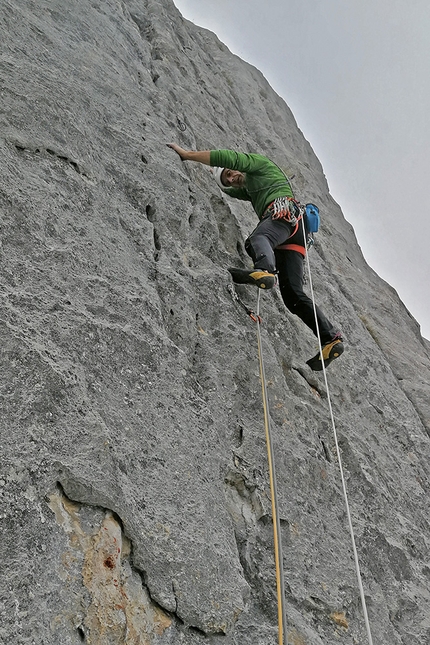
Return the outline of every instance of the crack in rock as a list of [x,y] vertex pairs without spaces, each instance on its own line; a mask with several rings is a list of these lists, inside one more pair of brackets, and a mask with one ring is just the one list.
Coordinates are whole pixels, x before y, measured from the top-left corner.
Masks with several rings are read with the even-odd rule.
[[45,153],[50,156],[56,158],[61,161],[71,166],[76,173],[89,180],[89,177],[82,169],[77,162],[65,154],[57,152],[50,148],[46,147],[46,148],[39,146],[32,146],[18,142],[14,142],[15,148],[20,154],[25,152],[34,155],[45,155]]

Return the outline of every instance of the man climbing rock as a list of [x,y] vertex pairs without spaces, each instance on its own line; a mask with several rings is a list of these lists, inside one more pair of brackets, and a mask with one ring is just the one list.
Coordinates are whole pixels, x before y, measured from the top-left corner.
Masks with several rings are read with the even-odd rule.
[[[229,268],[234,282],[244,284],[252,284],[260,288],[271,289],[274,285],[277,272],[280,290],[284,303],[291,313],[297,315],[317,336],[317,331],[313,303],[303,290],[303,281],[304,271],[303,262],[306,252],[306,243],[303,232],[303,228],[299,223],[302,212],[294,199],[290,183],[280,168],[266,157],[258,154],[247,154],[230,150],[187,151],[176,144],[166,144],[177,153],[183,161],[193,161],[212,166],[214,177],[220,187],[228,196],[242,200],[250,201],[260,221],[245,243],[245,249],[253,261],[255,267],[249,270],[237,268]],[[316,313],[322,348],[322,356],[325,367],[344,352],[343,340],[341,335],[317,306]],[[323,369],[320,352],[306,363],[314,370],[319,371]]]

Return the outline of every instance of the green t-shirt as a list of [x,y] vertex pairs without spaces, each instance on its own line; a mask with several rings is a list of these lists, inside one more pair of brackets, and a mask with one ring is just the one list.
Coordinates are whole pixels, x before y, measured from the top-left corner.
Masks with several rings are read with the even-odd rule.
[[241,188],[226,188],[225,193],[232,197],[251,202],[254,209],[260,219],[271,202],[280,197],[293,197],[291,187],[287,179],[279,167],[263,155],[251,153],[243,153],[231,150],[211,150],[210,155],[210,165],[236,170],[245,173],[245,186]]

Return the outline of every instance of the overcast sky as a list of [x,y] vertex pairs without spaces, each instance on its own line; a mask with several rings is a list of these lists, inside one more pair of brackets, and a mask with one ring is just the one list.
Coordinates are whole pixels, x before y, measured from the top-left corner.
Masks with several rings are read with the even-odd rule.
[[173,0],[184,17],[214,32],[233,52],[259,69],[292,110],[297,122],[322,164],[333,196],[340,205],[346,218],[353,226],[365,257],[374,270],[397,290],[402,300],[420,324],[423,335],[430,340],[430,115],[430,0]]

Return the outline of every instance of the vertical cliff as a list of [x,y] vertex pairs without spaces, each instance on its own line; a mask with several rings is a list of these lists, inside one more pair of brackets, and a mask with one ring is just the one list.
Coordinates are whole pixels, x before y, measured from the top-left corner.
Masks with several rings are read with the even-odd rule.
[[[231,201],[219,191],[207,168],[182,162],[164,143],[174,140],[189,148],[235,148],[267,154],[294,177],[297,197],[320,204],[323,225],[311,258],[317,300],[344,332],[348,350],[330,369],[329,378],[375,644],[424,645],[430,640],[429,604],[430,374],[429,346],[395,292],[366,265],[351,227],[330,195],[321,166],[289,110],[256,69],[232,55],[214,35],[183,20],[170,0],[38,0],[3,0],[1,17],[0,214],[1,437],[1,641],[10,644],[77,645],[216,643],[265,645],[276,640],[277,622],[270,502],[254,324],[235,306],[226,290],[228,265],[249,264],[242,243],[257,221],[247,205]],[[323,381],[304,364],[316,351],[315,340],[300,321],[286,312],[278,292],[263,294],[263,337],[280,493],[289,640],[293,645],[358,644],[366,640]],[[253,305],[256,291],[244,287],[241,294]]]

